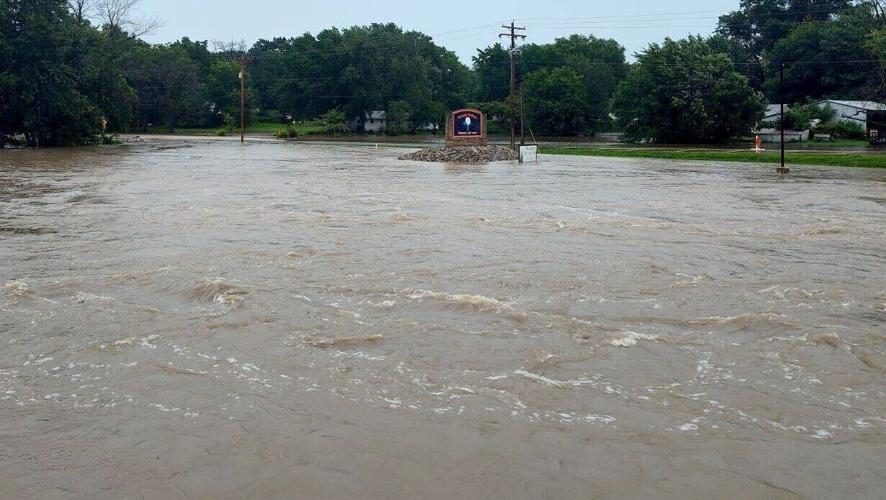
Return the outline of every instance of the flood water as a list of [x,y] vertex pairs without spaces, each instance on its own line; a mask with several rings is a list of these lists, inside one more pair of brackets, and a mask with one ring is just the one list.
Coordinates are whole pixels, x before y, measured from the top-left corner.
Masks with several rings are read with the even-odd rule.
[[0,498],[513,498],[882,498],[886,480],[886,170],[798,167],[781,180],[770,166],[547,156],[537,165],[458,166],[398,161],[403,149],[215,141],[152,140],[144,143],[100,148],[0,152]]

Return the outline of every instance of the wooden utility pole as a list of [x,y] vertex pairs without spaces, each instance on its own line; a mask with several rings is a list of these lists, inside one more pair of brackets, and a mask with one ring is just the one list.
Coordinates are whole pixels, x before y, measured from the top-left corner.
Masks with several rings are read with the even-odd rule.
[[782,62],[779,69],[779,89],[780,111],[780,167],[776,170],[780,174],[787,174],[790,170],[785,167],[785,127],[784,104],[784,63]]
[[516,27],[514,21],[509,25],[501,26],[510,32],[500,34],[499,37],[506,37],[510,38],[510,108],[511,111],[510,124],[511,133],[510,142],[511,149],[515,149],[516,109],[515,95],[516,77],[516,64],[515,60],[516,52],[516,41],[518,38],[525,39],[527,36],[517,34],[517,31],[525,30],[525,27]]
[[245,130],[246,126],[245,111],[246,104],[245,91],[246,63],[246,59],[245,55],[242,55],[239,60],[240,68],[239,76],[240,82],[240,107],[241,129],[241,143],[245,142]]

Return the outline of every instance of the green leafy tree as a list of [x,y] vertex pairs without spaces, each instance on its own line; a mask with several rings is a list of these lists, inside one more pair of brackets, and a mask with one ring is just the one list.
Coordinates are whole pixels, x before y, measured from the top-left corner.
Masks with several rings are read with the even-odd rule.
[[324,132],[329,133],[335,136],[339,134],[346,134],[350,133],[350,127],[347,120],[346,114],[341,110],[337,109],[333,109],[325,113],[318,118],[318,121],[323,128]]
[[[581,35],[573,35],[547,44],[528,44],[521,47],[517,56],[518,74],[524,84],[529,124],[535,131],[545,134],[569,135],[592,134],[599,128],[609,126],[608,104],[614,90],[627,72],[624,50],[616,41]],[[501,45],[497,44],[479,51],[474,58],[474,69],[477,76],[479,106],[495,108],[494,102],[504,102],[509,109],[510,83],[510,65],[508,53]],[[567,86],[561,89],[556,88],[557,81]],[[565,113],[562,120],[556,117],[559,112]]]
[[[573,35],[567,38],[558,38],[554,43],[541,45],[532,44],[522,47],[519,63],[524,75],[528,119],[534,130],[547,134],[567,135],[590,134],[609,123],[608,110],[609,101],[616,87],[626,74],[627,70],[623,48],[615,40],[599,39],[592,36]],[[565,86],[559,91],[553,83],[557,79]],[[557,113],[563,113],[563,120],[558,124]]]
[[535,131],[548,135],[564,136],[583,132],[591,128],[593,122],[588,113],[587,94],[583,76],[572,69],[563,67],[550,70],[546,68],[530,73],[525,82],[527,116]]
[[4,142],[17,135],[24,135],[26,143],[31,146],[50,146],[91,142],[100,130],[101,114],[99,108],[92,103],[84,93],[81,75],[84,69],[78,53],[77,41],[81,39],[82,26],[69,14],[67,2],[60,0],[2,0],[0,4],[0,94],[0,135]]
[[876,21],[866,12],[857,10],[830,20],[807,22],[799,25],[786,36],[775,43],[768,55],[770,78],[766,80],[765,88],[772,101],[777,102],[779,91],[778,67],[783,61],[787,62],[784,73],[785,82],[784,93],[786,102],[794,102],[829,97],[840,99],[859,99],[870,98],[869,92],[872,85],[878,78],[878,65],[869,61],[875,57],[866,49],[867,36],[876,28]]
[[132,61],[127,73],[128,79],[139,94],[139,118],[141,122],[139,128],[144,128],[149,124],[162,126],[172,132],[179,127],[205,126],[212,111],[211,105],[205,94],[205,87],[199,72],[199,67],[189,56],[187,48],[180,43],[152,46],[143,43],[132,52]]
[[720,48],[729,53],[733,61],[741,65],[737,68],[747,76],[754,87],[760,89],[768,75],[763,65],[764,60],[777,43],[784,38],[798,26],[806,22],[820,22],[828,20],[833,16],[846,10],[851,6],[852,0],[741,0],[740,8],[719,18],[717,32],[726,44]]
[[476,95],[479,102],[499,101],[504,100],[509,94],[510,64],[510,57],[508,52],[499,42],[489,47],[479,50],[473,58],[473,65],[474,71],[477,76],[477,90]]
[[250,80],[256,90],[259,108],[279,110],[298,119],[312,119],[332,109],[342,109],[348,117],[363,117],[366,113],[386,109],[388,102],[403,101],[409,105],[412,127],[441,121],[444,110],[464,106],[473,91],[473,76],[454,54],[434,44],[431,38],[421,33],[403,30],[394,24],[374,24],[367,26],[324,30],[315,36],[308,34],[295,38],[275,38],[271,40],[259,40],[249,52],[254,61],[251,65]]
[[[203,78],[205,83],[206,97],[211,118],[211,125],[225,125],[239,123],[240,105],[239,64],[234,61],[215,56],[210,63]],[[251,86],[250,96],[255,93],[255,89]]]
[[751,88],[746,77],[737,72],[727,54],[715,51],[707,41],[698,36],[676,41],[667,38],[662,44],[652,44],[637,56],[637,61],[625,80],[618,87],[613,98],[612,109],[629,136],[635,139],[651,138],[664,143],[711,143],[723,141],[749,132],[752,126],[761,118],[764,105],[762,95]]
[[751,60],[739,62],[760,62],[779,40],[784,38],[799,25],[808,22],[823,22],[849,9],[852,4],[852,0],[741,0],[740,9],[719,17],[718,33],[729,39],[736,41],[745,49]]
[[868,34],[865,43],[865,48],[877,60],[876,76],[867,93],[879,101],[886,100],[886,28],[881,28]]
[[784,119],[786,130],[805,130],[810,128],[813,120],[818,120],[823,123],[829,122],[833,120],[836,114],[835,110],[829,106],[820,106],[814,103],[802,104],[791,106],[785,113]]
[[386,118],[386,131],[391,134],[404,134],[412,131],[412,112],[409,103],[402,101],[394,101],[389,103],[385,118]]

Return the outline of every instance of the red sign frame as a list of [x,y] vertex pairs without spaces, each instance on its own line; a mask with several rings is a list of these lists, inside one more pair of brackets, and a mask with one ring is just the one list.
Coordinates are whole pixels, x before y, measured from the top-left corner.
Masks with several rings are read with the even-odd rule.
[[451,116],[452,138],[457,139],[463,139],[482,138],[485,134],[485,123],[483,123],[484,117],[481,111],[474,109],[461,109],[452,112]]

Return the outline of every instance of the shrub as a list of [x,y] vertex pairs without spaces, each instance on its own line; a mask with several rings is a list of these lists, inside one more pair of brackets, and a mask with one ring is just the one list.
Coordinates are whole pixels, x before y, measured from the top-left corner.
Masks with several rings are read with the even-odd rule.
[[331,133],[334,137],[339,133],[349,134],[351,131],[345,113],[338,109],[333,109],[318,117],[317,121],[322,124],[323,128],[326,133]]
[[222,128],[217,131],[216,134],[219,137],[224,137],[228,135],[229,130],[226,128]]
[[101,134],[97,140],[98,144],[105,145],[117,145],[122,144],[122,140],[115,134],[113,135]]
[[263,110],[258,114],[258,118],[260,121],[281,122],[283,121],[283,117],[280,111],[271,109],[272,110]]
[[815,130],[815,133],[820,134],[829,134],[836,139],[852,139],[865,140],[867,137],[865,129],[861,124],[848,122],[835,122],[831,123],[820,124]]
[[785,124],[787,130],[804,130],[809,128],[812,120],[817,119],[823,122],[828,122],[834,119],[836,113],[834,109],[829,106],[821,107],[811,102],[810,104],[798,105],[793,106],[785,112]]
[[278,129],[274,134],[275,137],[279,139],[285,139],[294,138],[298,136],[298,132],[294,124],[287,124],[287,125]]

